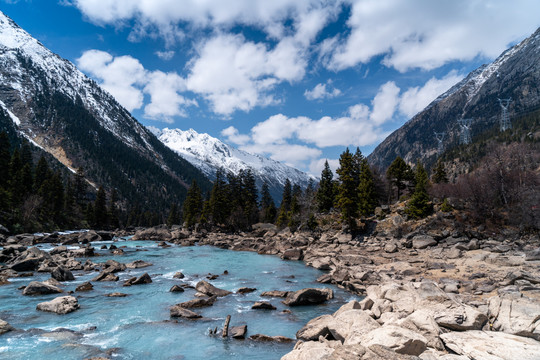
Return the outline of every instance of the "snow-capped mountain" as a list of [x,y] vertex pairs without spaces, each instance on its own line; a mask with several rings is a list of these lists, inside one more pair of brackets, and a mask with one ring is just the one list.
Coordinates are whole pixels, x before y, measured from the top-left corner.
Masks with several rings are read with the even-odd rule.
[[400,128],[387,137],[368,157],[370,163],[384,169],[398,156],[411,163],[420,160],[429,165],[437,158],[437,141],[433,132],[446,132],[444,146],[450,146],[458,141],[459,133],[458,118],[472,118],[472,131],[474,136],[498,124],[501,110],[498,99],[512,98],[509,109],[511,117],[520,115],[540,106],[540,36],[540,27],[533,35],[503,52],[496,60],[473,71],[464,79],[440,96]]
[[218,139],[206,134],[200,134],[192,129],[186,131],[165,128],[156,134],[163,143],[197,167],[210,178],[214,178],[217,169],[221,168],[236,175],[242,170],[252,169],[259,187],[266,181],[269,185],[271,193],[276,200],[281,200],[281,194],[283,190],[283,186],[287,178],[294,184],[306,187],[312,176],[277,161],[243,151],[228,145]]
[[201,172],[162,144],[153,134],[142,125],[107,92],[77,69],[75,65],[50,51],[0,11],[0,107],[8,114],[12,121],[1,121],[0,128],[16,132],[53,156],[71,170],[83,167],[88,178],[93,184],[102,185],[109,189],[116,188],[121,198],[130,198],[133,202],[152,203],[155,207],[168,207],[172,201],[181,201],[192,178],[196,178],[207,189],[210,183]]

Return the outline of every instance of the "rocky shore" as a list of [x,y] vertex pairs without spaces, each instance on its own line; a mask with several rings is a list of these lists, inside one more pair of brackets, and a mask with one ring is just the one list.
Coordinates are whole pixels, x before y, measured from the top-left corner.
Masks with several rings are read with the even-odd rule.
[[[236,234],[203,231],[193,232],[177,227],[170,229],[163,226],[129,232],[89,232],[66,235],[35,236],[26,234],[1,239],[3,246],[0,261],[7,265],[0,268],[0,283],[9,281],[9,277],[24,276],[33,271],[50,272],[52,279],[42,283],[32,282],[24,289],[23,294],[62,292],[53,281],[70,281],[73,270],[100,271],[93,281],[117,281],[116,273],[128,267],[145,267],[146,263],[123,264],[110,259],[101,267],[88,259],[83,264],[74,258],[93,256],[92,241],[111,239],[115,236],[133,235],[133,239],[158,241],[162,247],[172,243],[184,246],[207,245],[238,251],[252,251],[261,254],[275,255],[288,260],[303,260],[307,265],[326,271],[317,281],[337,285],[363,297],[361,302],[352,301],[334,313],[315,318],[298,331],[296,346],[282,359],[446,359],[538,359],[540,352],[540,240],[538,236],[521,236],[517,233],[489,234],[482,230],[460,227],[451,216],[435,215],[420,222],[407,222],[398,214],[391,214],[380,221],[373,222],[369,236],[355,238],[338,230],[329,230],[317,233],[281,231],[271,224],[257,224],[252,232]],[[51,304],[40,304],[40,310],[62,313],[76,310],[78,306],[70,297],[63,296]],[[41,242],[60,243],[49,254],[31,246]],[[196,315],[179,304],[171,309],[171,316]],[[198,291],[214,298],[217,290],[202,284],[206,288]],[[132,279],[125,286],[150,282],[150,278]],[[8,323],[1,325],[2,331],[11,331]],[[294,294],[283,294],[289,302]],[[75,250],[67,245],[80,245]]]

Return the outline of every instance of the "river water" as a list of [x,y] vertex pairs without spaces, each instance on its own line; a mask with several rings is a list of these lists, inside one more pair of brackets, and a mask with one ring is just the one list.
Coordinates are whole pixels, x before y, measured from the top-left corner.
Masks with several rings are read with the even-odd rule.
[[[231,315],[231,326],[247,324],[249,334],[281,335],[295,339],[296,332],[308,321],[317,316],[337,310],[340,306],[356,297],[334,286],[318,284],[315,280],[322,272],[295,261],[284,261],[275,256],[267,256],[249,252],[237,252],[206,246],[159,248],[156,242],[120,240],[113,243],[119,247],[124,246],[125,255],[112,256],[108,250],[97,250],[104,244],[110,245],[112,241],[92,243],[101,256],[90,259],[97,263],[112,259],[125,263],[137,260],[149,261],[154,266],[119,272],[120,282],[93,282],[94,291],[74,293],[80,303],[80,310],[64,315],[36,311],[36,304],[64,295],[23,296],[18,288],[34,280],[43,281],[49,278],[49,273],[37,273],[31,278],[12,278],[9,285],[0,286],[0,317],[19,330],[0,335],[0,359],[83,359],[100,355],[118,359],[276,359],[293,349],[294,343],[264,343],[247,340],[222,339],[220,335],[210,335],[210,329],[218,328],[220,334],[226,315]],[[213,285],[233,292],[242,287],[253,287],[258,290],[246,295],[234,294],[219,298],[211,307],[194,310],[202,315],[204,319],[170,321],[169,310],[172,305],[193,299],[196,289],[187,289],[182,293],[172,293],[168,290],[175,284],[188,283],[192,285],[207,278],[208,273],[221,275],[211,282]],[[265,290],[298,290],[307,287],[329,287],[334,290],[335,298],[322,305],[289,308],[281,303],[282,298],[264,298],[259,295]],[[63,291],[75,290],[76,286],[93,278],[98,274],[75,271],[76,280],[63,283]],[[154,280],[149,284],[122,287],[123,280],[146,273]],[[270,301],[278,310],[251,310],[252,303],[259,300]],[[105,297],[110,292],[124,292],[128,297]],[[187,276],[180,280],[172,277],[179,270]],[[50,332],[61,327],[73,331]],[[41,245],[42,250],[50,250],[50,245]],[[292,313],[282,313],[287,308]]]

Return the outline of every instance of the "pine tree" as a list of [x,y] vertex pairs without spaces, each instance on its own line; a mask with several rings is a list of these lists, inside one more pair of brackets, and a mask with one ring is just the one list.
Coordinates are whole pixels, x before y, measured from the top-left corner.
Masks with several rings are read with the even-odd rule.
[[[193,179],[185,200],[183,204],[183,220],[187,227],[189,228],[196,224],[201,216],[201,212],[203,211],[203,202],[202,198],[201,191],[195,179]],[[209,209],[209,203],[208,206]]]
[[95,227],[102,229],[107,227],[108,223],[108,213],[106,204],[107,204],[106,200],[106,196],[104,188],[100,186],[97,193],[93,208],[94,208],[94,223]]
[[434,183],[440,184],[441,183],[448,183],[448,179],[443,162],[439,159],[434,170],[432,178]]
[[216,173],[216,178],[213,185],[210,196],[210,210],[211,220],[213,224],[226,224],[230,211],[231,204],[228,200],[229,198],[227,188],[227,184],[224,179],[224,176],[222,170],[218,170]]
[[247,170],[241,173],[242,190],[243,206],[244,215],[247,220],[249,226],[257,222],[258,216],[258,192],[256,184],[255,177],[251,169],[247,169]]
[[9,186],[8,191],[10,198],[10,203],[13,208],[17,207],[22,203],[24,194],[23,173],[22,163],[19,149],[15,149],[11,157],[10,166],[9,164],[10,173]]
[[268,223],[272,223],[275,221],[277,210],[273,199],[270,193],[268,183],[265,181],[263,184],[261,191],[261,222]]
[[317,200],[317,204],[319,211],[323,212],[327,212],[333,207],[334,203],[334,193],[333,174],[330,168],[327,159],[324,164],[324,168],[321,173],[321,180],[319,184],[319,188],[316,196]]
[[8,136],[6,132],[2,131],[0,134],[0,188],[7,189],[10,176],[10,166],[9,168],[10,160],[10,144]]
[[75,201],[80,205],[83,203],[86,198],[87,184],[84,175],[84,169],[83,167],[79,167],[76,172],[75,175],[74,187],[75,195]]
[[116,228],[120,226],[120,220],[118,214],[118,210],[116,204],[117,203],[119,199],[118,197],[118,193],[116,189],[113,189],[111,193],[108,212],[109,213],[109,217],[110,225],[114,228]]
[[179,217],[178,208],[176,203],[172,203],[170,209],[169,214],[167,220],[167,226],[171,227],[173,225],[178,223]]
[[358,183],[356,178],[357,172],[357,168],[353,156],[347,147],[346,151],[341,154],[339,160],[340,166],[336,172],[338,175],[338,188],[337,203],[341,210],[342,219],[349,227],[353,232],[356,227],[356,223],[355,219],[358,215],[358,196],[357,191]]
[[286,179],[283,192],[282,199],[279,210],[278,219],[277,217],[276,224],[281,227],[288,224],[290,219],[290,211],[292,199],[292,191],[290,179]]
[[44,181],[48,180],[52,175],[52,173],[46,160],[44,156],[41,156],[37,164],[34,173],[35,171],[35,179],[34,184],[35,192],[39,191]]
[[427,172],[423,166],[420,162],[418,162],[415,171],[415,189],[409,201],[405,210],[406,214],[414,218],[422,218],[430,214],[432,210],[432,205],[430,202],[429,196],[427,192],[428,182],[428,176]]
[[363,158],[361,162],[360,178],[358,188],[358,209],[360,214],[367,216],[373,213],[377,204],[377,196],[375,184],[373,175],[369,166],[367,159]]
[[401,196],[401,191],[406,188],[406,181],[413,180],[411,171],[410,167],[402,158],[398,156],[392,163],[388,169],[387,168],[386,176],[390,183],[396,187],[397,191],[397,199],[399,200]]

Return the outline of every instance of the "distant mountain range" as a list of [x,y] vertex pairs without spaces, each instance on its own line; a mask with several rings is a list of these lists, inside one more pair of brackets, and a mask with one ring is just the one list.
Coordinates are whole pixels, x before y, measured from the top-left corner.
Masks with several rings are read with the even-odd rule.
[[315,180],[312,176],[279,162],[234,148],[207,134],[200,134],[192,129],[186,131],[165,128],[156,134],[162,142],[202,171],[209,179],[214,179],[217,169],[222,169],[231,172],[236,175],[242,170],[252,169],[259,189],[266,180],[269,186],[271,194],[276,201],[281,201],[281,196],[286,179],[290,180],[292,184],[297,184],[305,188],[311,179]]
[[471,132],[473,137],[499,124],[501,109],[498,99],[512,99],[508,108],[511,118],[524,114],[540,106],[540,28],[534,34],[501,54],[496,60],[473,71],[464,79],[434,101],[400,128],[387,137],[368,157],[371,164],[384,169],[394,160],[396,156],[400,156],[410,163],[420,160],[429,166],[436,160],[438,143],[433,132],[445,133],[443,144],[446,149],[459,143],[460,128],[457,123],[458,119],[471,119]]
[[138,203],[148,209],[165,211],[172,202],[182,202],[192,179],[196,179],[204,190],[208,190],[212,184],[200,170],[168,148],[141,124],[108,93],[81,72],[70,62],[53,53],[16,24],[0,11],[0,107],[7,111],[11,120],[1,120],[0,129],[27,139],[36,146],[51,154],[64,165],[73,171],[80,167],[84,168],[87,179],[96,186],[102,185],[109,191],[115,187],[121,199],[128,200],[130,204]]

